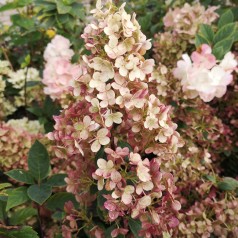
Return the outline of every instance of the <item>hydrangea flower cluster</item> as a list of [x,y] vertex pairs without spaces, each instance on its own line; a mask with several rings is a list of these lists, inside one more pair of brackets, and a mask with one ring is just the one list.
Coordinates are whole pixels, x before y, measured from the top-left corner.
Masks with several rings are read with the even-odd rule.
[[154,53],[154,57],[157,62],[161,62],[167,66],[173,66],[181,57],[188,47],[188,42],[183,39],[182,38],[180,34],[173,32],[166,31],[166,32],[156,34],[154,37],[153,49]]
[[[150,59],[146,60],[143,56],[151,46],[150,42],[140,30],[140,26],[133,15],[128,15],[124,9],[125,3],[118,9],[109,1],[104,9],[99,0],[96,9],[92,11],[96,20],[93,24],[89,24],[85,29],[82,37],[85,41],[86,48],[91,51],[91,56],[83,56],[83,62],[80,66],[79,77],[75,80],[74,89],[74,95],[80,100],[63,111],[61,115],[56,117],[55,131],[49,134],[49,138],[56,141],[56,156],[60,159],[68,159],[75,169],[68,172],[69,176],[66,180],[68,185],[67,190],[74,193],[81,204],[90,203],[92,199],[87,201],[94,177],[97,183],[97,187],[104,202],[100,208],[103,212],[104,222],[118,224],[118,229],[113,230],[111,234],[114,238],[120,234],[131,234],[128,225],[128,217],[141,220],[142,226],[140,231],[141,236],[150,237],[160,235],[164,232],[170,232],[179,224],[175,214],[180,208],[180,203],[174,199],[173,193],[176,189],[173,179],[173,175],[160,169],[160,165],[163,161],[173,160],[176,149],[184,144],[176,131],[177,125],[170,120],[170,107],[163,104],[156,97],[156,89],[150,79],[154,64],[154,60]],[[90,224],[92,231],[100,231]],[[73,220],[73,214],[68,220]],[[73,224],[70,229],[75,230]],[[95,168],[95,157],[97,166]]]
[[194,98],[198,96],[204,101],[207,102],[211,101],[215,97],[221,98],[226,92],[228,86],[233,80],[232,72],[237,68],[237,62],[233,54],[229,52],[225,55],[223,60],[218,63],[215,57],[212,53],[212,48],[204,43],[198,50],[192,53],[191,58],[186,54],[183,55],[183,60],[178,61],[177,67],[174,71],[174,76],[181,80],[183,91],[187,92],[187,96],[190,98]]
[[[218,177],[223,172],[221,162],[225,160],[224,151],[231,151],[235,148],[236,136],[236,129],[232,122],[235,123],[234,116],[236,109],[236,104],[235,87],[230,89],[225,96],[228,84],[235,84],[233,78],[234,71],[237,71],[237,61],[234,55],[230,52],[225,56],[223,60],[219,61],[212,55],[210,46],[203,45],[198,50],[192,53],[191,58],[187,55],[176,67],[176,55],[173,55],[173,49],[177,47],[177,42],[171,42],[170,49],[167,54],[162,48],[163,44],[165,49],[167,41],[163,37],[168,39],[168,45],[172,34],[176,35],[177,39],[185,39],[185,41],[190,38],[190,43],[195,37],[196,30],[192,35],[179,31],[166,32],[158,35],[154,45],[155,58],[157,66],[151,76],[151,81],[157,82],[158,94],[160,100],[174,106],[174,112],[175,120],[179,126],[178,130],[185,142],[185,146],[180,150],[175,160],[169,160],[161,164],[163,171],[170,171],[174,176],[175,183],[177,187],[175,194],[176,199],[181,203],[181,209],[178,218],[180,222],[178,229],[174,232],[174,237],[209,237],[213,236],[222,237],[237,237],[237,231],[236,225],[237,221],[237,212],[234,207],[238,200],[234,193],[222,191],[216,188],[213,182],[205,180],[208,177],[220,180]],[[223,97],[220,101],[224,106],[220,107],[221,112],[209,105],[204,103],[204,101],[212,100],[220,91]],[[185,90],[185,85],[191,84],[198,91]],[[213,76],[210,71],[220,69],[220,73]],[[188,61],[191,63],[192,68],[191,72],[187,71],[189,67]],[[201,97],[200,91],[206,92],[204,98]],[[174,24],[173,29],[179,29],[178,25]],[[191,46],[187,44],[187,51],[189,51]],[[175,52],[181,53],[180,48]],[[172,26],[166,29],[172,30]],[[229,97],[229,103],[225,102]],[[201,72],[206,72],[205,76]],[[213,103],[217,105],[215,99]],[[209,73],[210,78],[206,77]],[[230,106],[232,101],[232,109]],[[235,209],[231,211],[231,207]],[[177,80],[179,77],[181,81]],[[181,21],[184,25],[182,18]],[[194,73],[193,77],[190,76]]]
[[199,25],[202,24],[207,24],[209,25],[217,19],[219,15],[214,11],[218,9],[219,8],[214,6],[207,9],[199,3],[192,5],[185,3],[183,7],[181,8],[169,9],[163,20],[165,26],[168,30],[172,30],[172,32],[177,33],[184,37],[185,38],[191,40],[189,41],[193,41],[194,37],[198,30]]
[[77,76],[79,69],[77,65],[71,63],[71,60],[75,52],[70,48],[70,41],[66,38],[60,35],[56,35],[52,40],[47,46],[44,53],[44,58],[46,62],[45,67],[43,74],[43,79],[42,81],[45,85],[44,89],[44,93],[48,95],[54,100],[58,99],[59,100],[64,100],[67,96],[70,87],[75,77]]
[[[10,67],[10,63],[7,61],[0,61],[0,103],[1,107],[0,118],[3,118],[11,114],[17,110],[17,108],[23,106],[26,102],[28,105],[34,100],[40,100],[42,96],[41,90],[41,86],[39,84],[31,87],[27,87],[25,93],[25,83],[32,81],[35,83],[40,83],[39,71],[36,69],[31,67],[18,70],[14,72]],[[13,89],[17,92],[15,95],[9,95],[6,87],[9,83]]]
[[26,118],[22,118],[24,119],[10,120],[6,123],[4,122],[0,122],[0,162],[1,170],[6,171],[13,169],[27,169],[27,157],[29,150],[35,139],[42,137],[43,128],[38,121],[31,121]]

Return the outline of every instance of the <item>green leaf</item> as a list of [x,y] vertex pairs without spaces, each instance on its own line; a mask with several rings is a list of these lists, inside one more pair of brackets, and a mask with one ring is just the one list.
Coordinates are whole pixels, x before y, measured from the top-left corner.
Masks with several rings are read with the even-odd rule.
[[204,176],[206,180],[207,178],[207,180],[212,182],[214,185],[216,182],[216,178],[214,176],[210,175],[205,175],[206,176]]
[[19,7],[22,7],[27,6],[33,2],[33,0],[18,0],[17,3]]
[[233,39],[224,39],[224,40],[219,42],[215,44],[213,49],[213,53],[216,57],[218,60],[222,60],[225,54],[230,51],[231,48],[233,43]]
[[76,1],[74,0],[63,0],[63,3],[66,5],[70,5]]
[[134,220],[136,219],[129,218],[129,224],[128,222],[130,229],[134,235],[135,237],[136,238],[142,238],[142,237],[138,235],[140,230],[141,230],[141,222],[138,220]]
[[50,118],[54,115],[58,115],[60,111],[60,110],[59,106],[54,103],[52,99],[48,96],[47,96],[44,102],[43,110],[45,115]]
[[14,169],[16,170],[12,170],[5,173],[7,175],[13,179],[17,181],[22,182],[28,184],[34,184],[34,179],[29,172],[21,169]]
[[6,211],[7,211],[12,208],[22,204],[28,201],[29,199],[29,197],[27,195],[27,188],[25,187],[21,187],[14,189],[9,193],[7,203]]
[[235,31],[233,35],[232,36],[233,42],[237,42],[238,40],[238,31]]
[[236,179],[228,177],[224,178],[223,179],[223,180],[217,183],[217,187],[221,190],[226,191],[232,191],[237,189],[238,187],[238,181]]
[[105,238],[111,238],[112,237],[111,234],[112,231],[118,227],[116,226],[118,225],[114,224],[113,225],[106,229],[105,234]]
[[37,139],[29,151],[28,162],[29,171],[36,180],[37,178],[37,181],[40,181],[48,176],[50,168],[50,163],[48,153],[44,146],[38,140]]
[[217,32],[214,37],[214,43],[219,43],[217,42],[224,41],[226,39],[232,39],[232,37],[236,30],[236,23],[230,23],[224,26],[220,29]]
[[70,193],[65,192],[55,193],[52,197],[50,197],[46,203],[46,208],[52,211],[56,211],[59,210],[63,211],[64,209],[64,204],[69,201],[73,202],[74,206],[77,207],[78,205],[77,201],[76,200],[74,195]]
[[214,47],[212,51],[213,55],[216,55],[214,56],[218,59],[222,59],[224,55],[223,51],[223,47],[221,46],[215,48]]
[[84,9],[81,3],[74,3],[72,6],[72,8],[69,13],[69,14],[78,19],[84,20],[83,19],[85,18],[85,14]]
[[12,214],[9,220],[10,224],[13,225],[22,225],[26,223],[26,220],[32,217],[37,215],[37,210],[33,208],[29,207],[28,207],[18,210]]
[[26,29],[27,30],[28,30],[34,27],[35,22],[34,19],[30,18],[17,14],[16,15],[12,15],[11,18],[11,19],[13,23],[14,24],[21,27]]
[[25,56],[27,57],[25,57],[23,62],[21,64],[21,68],[25,68],[26,67],[30,64],[31,58],[29,54],[27,55]]
[[5,4],[0,7],[0,12],[2,12],[14,9],[18,6],[17,5],[15,2],[11,2],[6,4]]
[[3,183],[1,184],[0,185],[0,190],[4,189],[5,188],[13,186],[9,183]]
[[209,46],[209,41],[205,38],[199,34],[196,34],[195,39],[195,44],[197,48],[201,45],[204,44],[208,44]]
[[223,13],[219,20],[218,24],[218,28],[220,28],[228,24],[233,22],[234,20],[234,16],[231,10],[228,10],[224,13]]
[[6,202],[0,200],[0,224],[2,220],[3,222],[5,220],[7,215],[6,214]]
[[51,196],[52,192],[52,187],[46,184],[42,184],[38,185],[32,185],[27,189],[27,193],[30,199],[41,205]]
[[48,177],[47,184],[54,187],[62,186],[65,186],[66,184],[67,183],[63,180],[68,176],[65,174],[56,174],[54,175],[49,178]]
[[65,14],[70,12],[72,8],[71,6],[68,6],[64,4],[61,0],[59,0],[56,2],[57,6],[57,10],[59,14]]
[[211,26],[206,24],[201,24],[199,32],[199,34],[205,38],[209,43],[211,45],[212,45],[214,36],[214,33]]
[[66,216],[65,212],[60,211],[56,211],[56,212],[52,214],[52,219],[54,219],[58,221],[62,221],[65,217]]
[[20,229],[14,229],[10,230],[8,229],[0,228],[0,235],[4,235],[0,237],[7,238],[39,238],[39,237],[35,231],[30,227],[29,226],[25,226]]

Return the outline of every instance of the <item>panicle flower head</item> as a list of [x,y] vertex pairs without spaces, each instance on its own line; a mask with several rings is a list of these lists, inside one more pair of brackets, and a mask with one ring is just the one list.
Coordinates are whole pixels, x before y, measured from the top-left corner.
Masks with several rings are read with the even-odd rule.
[[[177,125],[170,120],[171,108],[161,103],[154,94],[156,90],[150,82],[150,78],[154,67],[154,59],[144,59],[145,52],[151,47],[151,43],[140,30],[140,26],[136,19],[135,14],[131,15],[126,12],[123,5],[118,9],[109,1],[104,8],[98,0],[96,9],[92,11],[96,20],[86,27],[82,36],[85,42],[86,48],[91,51],[91,55],[82,57],[81,71],[73,85],[76,102],[72,104],[59,115],[55,117],[55,130],[47,136],[56,143],[56,156],[61,160],[67,160],[68,166],[67,190],[75,194],[78,201],[86,203],[85,197],[93,203],[92,194],[90,199],[90,188],[96,179],[97,188],[106,200],[101,209],[104,213],[105,222],[115,222],[123,224],[110,235],[123,234],[128,230],[128,220],[124,214],[139,219],[142,223],[141,235],[146,234],[152,234],[161,235],[163,231],[171,230],[175,225],[178,208],[174,209],[176,203],[173,194],[176,189],[172,173],[160,171],[160,164],[165,159],[173,159],[177,149],[183,145],[179,135],[176,131]],[[75,165],[80,168],[81,174],[74,172]],[[149,219],[152,213],[155,221]],[[150,224],[153,229],[146,225]],[[120,143],[125,143],[124,147]],[[156,149],[157,153],[152,152]]]

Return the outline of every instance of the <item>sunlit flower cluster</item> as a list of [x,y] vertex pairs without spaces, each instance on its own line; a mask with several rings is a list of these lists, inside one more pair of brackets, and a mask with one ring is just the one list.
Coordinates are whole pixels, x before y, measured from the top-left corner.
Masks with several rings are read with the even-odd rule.
[[49,95],[53,100],[57,99],[60,100],[64,100],[69,92],[69,89],[73,81],[77,76],[79,69],[77,65],[71,63],[72,56],[74,55],[74,51],[70,47],[70,41],[66,38],[60,35],[56,35],[52,40],[47,46],[44,53],[44,58],[46,62],[45,67],[43,74],[43,79],[42,81],[45,85],[44,90],[45,94]]
[[190,98],[194,98],[198,96],[204,101],[207,102],[211,101],[215,97],[221,98],[226,92],[228,86],[233,80],[232,72],[237,68],[237,62],[232,53],[230,52],[227,53],[222,61],[218,62],[215,57],[212,53],[210,46],[204,44],[196,51],[192,53],[191,58],[186,54],[183,55],[183,60],[178,61],[177,67],[174,71],[174,76],[181,80],[183,91],[187,92],[187,96]]
[[30,148],[36,139],[41,137],[41,132],[43,132],[42,126],[40,125],[38,121],[31,121],[26,118],[15,120],[10,120],[6,123],[4,122],[0,122],[0,166],[3,171],[7,171],[11,169],[16,169],[27,168],[27,156]]

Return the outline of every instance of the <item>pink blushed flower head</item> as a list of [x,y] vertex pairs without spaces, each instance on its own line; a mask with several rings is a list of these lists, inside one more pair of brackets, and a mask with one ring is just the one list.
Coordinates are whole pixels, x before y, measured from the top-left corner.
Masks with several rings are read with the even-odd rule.
[[44,53],[44,59],[47,61],[51,60],[51,59],[56,57],[63,58],[69,60],[71,59],[74,54],[73,50],[70,49],[70,41],[66,38],[60,35],[56,35],[52,40],[47,46]]
[[221,98],[226,92],[227,87],[233,80],[232,72],[237,66],[237,62],[234,57],[234,55],[230,52],[227,53],[222,61],[217,63],[215,57],[211,52],[212,52],[211,48],[207,45],[202,45],[198,51],[193,52],[191,58],[186,54],[183,55],[183,60],[178,61],[177,66],[174,71],[174,76],[181,80],[181,84],[184,92],[187,93],[188,98],[194,98],[198,96],[204,101],[207,102],[211,101],[215,97]]

